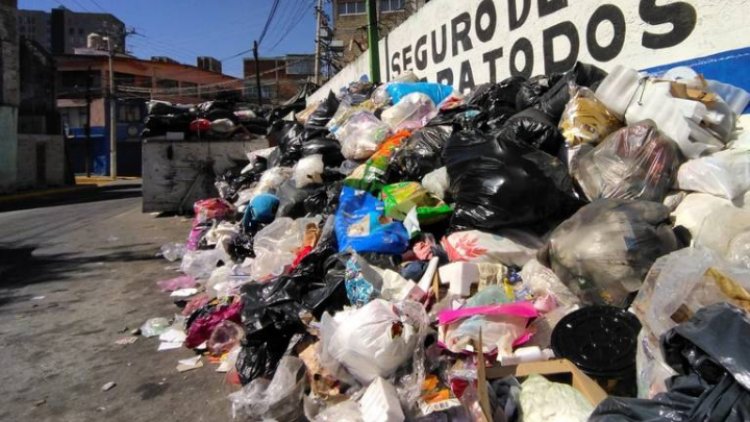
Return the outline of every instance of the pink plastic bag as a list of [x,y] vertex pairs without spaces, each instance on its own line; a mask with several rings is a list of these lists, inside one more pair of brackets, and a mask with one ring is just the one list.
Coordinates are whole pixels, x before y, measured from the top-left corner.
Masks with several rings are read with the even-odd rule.
[[233,205],[221,198],[211,198],[209,199],[199,200],[194,203],[195,222],[205,222],[212,219],[217,219],[221,220],[224,219],[235,212]]
[[164,292],[170,292],[181,289],[194,287],[198,283],[193,277],[186,275],[181,276],[166,280],[162,280],[157,282],[158,287]]
[[500,315],[515,316],[530,319],[540,315],[532,302],[514,302],[516,303],[481,306],[476,307],[442,311],[438,315],[439,324],[444,325],[449,324],[457,320],[477,315],[492,316],[502,316]]
[[187,337],[185,343],[186,347],[190,348],[194,348],[200,345],[209,339],[213,332],[223,321],[228,320],[240,324],[241,322],[241,315],[242,303],[238,300],[227,306],[219,306],[212,311],[209,315],[204,315],[196,318],[188,328]]

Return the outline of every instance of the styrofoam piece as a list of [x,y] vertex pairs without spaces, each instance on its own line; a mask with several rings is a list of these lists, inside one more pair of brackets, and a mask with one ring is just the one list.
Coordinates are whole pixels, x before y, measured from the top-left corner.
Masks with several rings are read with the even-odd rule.
[[368,387],[359,402],[363,422],[401,422],[405,420],[396,389],[391,383],[380,377],[376,377]]
[[730,107],[735,114],[742,114],[750,102],[750,93],[743,89],[729,84],[713,80],[707,80],[708,88],[712,91],[720,96]]
[[674,103],[683,115],[686,118],[694,122],[699,123],[705,118],[708,111],[707,107],[701,102],[678,98],[674,99]]
[[430,261],[425,272],[422,277],[418,283],[418,286],[422,291],[427,292],[429,291],[432,284],[433,278],[438,268],[439,258],[434,256]]
[[685,66],[680,66],[672,68],[663,74],[661,78],[678,82],[687,86],[690,88],[701,89],[703,88],[702,83],[697,72],[695,72],[692,68]]
[[620,117],[624,116],[626,110],[638,88],[639,84],[640,76],[634,69],[627,68],[621,65],[617,65],[600,84],[596,91],[596,97],[612,111]]
[[471,292],[471,286],[479,282],[479,270],[477,265],[473,263],[461,262],[456,262],[442,266],[438,269],[442,284],[449,283],[449,293],[461,296],[469,296]]
[[544,361],[549,360],[555,357],[554,352],[550,349],[542,349],[537,346],[530,346],[526,347],[521,347],[515,350],[512,355],[506,356],[498,355],[497,360],[501,366],[511,366],[522,363]]

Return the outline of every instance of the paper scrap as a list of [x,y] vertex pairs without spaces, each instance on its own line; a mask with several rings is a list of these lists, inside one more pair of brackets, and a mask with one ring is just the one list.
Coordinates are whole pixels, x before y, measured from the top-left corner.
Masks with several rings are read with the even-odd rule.
[[194,295],[198,293],[198,289],[196,288],[182,288],[184,289],[180,289],[173,291],[170,295],[170,297],[189,297]]
[[115,341],[115,344],[120,345],[127,345],[135,343],[138,339],[138,337],[136,336],[126,336]]
[[203,363],[201,360],[201,355],[194,356],[196,357],[180,360],[179,360],[176,368],[178,372],[184,372],[196,369],[203,367]]
[[182,347],[183,343],[184,342],[161,342],[157,350],[158,351],[162,351],[178,349]]

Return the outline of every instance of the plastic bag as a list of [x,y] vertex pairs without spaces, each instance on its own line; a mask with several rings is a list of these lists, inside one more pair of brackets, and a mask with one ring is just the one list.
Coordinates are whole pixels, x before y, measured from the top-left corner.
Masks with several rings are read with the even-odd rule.
[[379,85],[372,93],[371,98],[378,107],[383,107],[388,105],[391,101],[391,96],[388,90],[389,85],[397,83],[414,83],[419,82],[419,77],[410,70],[398,75],[389,82]]
[[560,215],[565,216],[577,202],[574,196],[572,182],[563,165],[558,159],[523,143],[502,137],[496,139],[477,131],[453,132],[443,153],[443,159],[446,164],[451,185],[450,193],[455,202],[455,209],[451,222],[452,227],[457,230],[474,228],[490,231],[505,227],[534,223]]
[[571,98],[564,110],[559,126],[566,141],[571,146],[586,143],[597,144],[610,134],[623,126],[623,122],[619,119],[601,102],[597,99],[593,91],[587,88],[571,85],[570,90]]
[[204,342],[208,341],[215,329],[224,321],[228,320],[238,324],[241,323],[241,319],[240,314],[242,306],[240,299],[230,304],[220,304],[216,306],[208,305],[195,313],[189,318],[187,326],[187,336],[185,342],[185,346],[189,348],[195,348],[199,346]]
[[196,286],[197,282],[193,277],[185,275],[170,279],[158,281],[157,284],[162,292],[170,292],[186,288],[191,288]]
[[324,165],[322,155],[310,155],[300,160],[294,167],[294,175],[293,177],[297,188],[302,188],[310,184],[319,184],[323,183],[322,176],[324,169]]
[[335,223],[335,229],[340,252],[350,248],[357,252],[372,252],[396,254],[402,254],[409,246],[409,236],[402,223],[388,219],[384,215],[384,203],[365,191],[358,191],[345,186],[341,191],[340,204],[336,212]]
[[623,305],[630,293],[638,290],[645,275],[656,259],[678,248],[678,242],[669,224],[669,210],[660,203],[641,201],[613,200],[607,199],[596,201],[582,208],[570,218],[558,226],[551,234],[548,245],[540,253],[540,262],[550,262],[553,270],[568,287],[585,302],[613,305]]
[[441,154],[452,132],[451,126],[429,126],[416,131],[405,141],[400,149],[394,153],[387,168],[386,179],[387,183],[394,183],[402,181],[418,181],[428,173],[442,166],[443,162]]
[[433,196],[417,182],[403,182],[384,186],[381,195],[384,202],[386,216],[392,218],[403,221],[411,209],[416,207],[417,216],[419,220],[420,224],[432,224],[449,217],[453,209],[438,198]]
[[352,160],[363,160],[368,158],[377,150],[380,145],[388,136],[390,128],[371,113],[367,112],[356,112],[336,134],[336,136],[342,146],[342,153],[345,158]]
[[298,358],[290,356],[284,356],[281,360],[272,380],[257,379],[245,386],[240,391],[230,394],[229,398],[232,403],[233,418],[248,418],[252,420],[264,420],[295,421],[302,418],[302,402],[307,382],[304,363]]
[[298,251],[303,245],[304,235],[309,224],[317,227],[321,219],[320,215],[312,218],[302,218],[294,220],[286,217],[278,218],[258,232],[255,237],[254,246],[256,257],[251,268],[251,274],[255,281],[260,281],[272,276],[279,276],[293,263]]
[[226,219],[234,213],[234,207],[229,203],[223,199],[219,198],[211,198],[209,199],[200,200],[195,202],[193,208],[195,215],[194,222],[202,223],[214,219],[219,220]]
[[559,278],[552,270],[542,265],[535,259],[530,259],[523,267],[520,273],[524,286],[530,290],[536,296],[541,296],[545,294],[551,294],[554,298],[560,308],[571,309],[580,304],[580,300]]
[[374,113],[378,108],[372,100],[368,100],[356,105],[352,105],[345,100],[341,102],[337,111],[326,126],[332,134],[336,134],[349,120],[352,116],[358,112],[363,111]]
[[331,90],[326,99],[318,105],[305,121],[304,124],[306,128],[325,128],[336,112],[339,106],[339,101]]
[[506,79],[496,84],[484,84],[477,87],[468,96],[465,101],[467,105],[478,107],[484,113],[487,127],[491,129],[496,129],[502,127],[509,118],[516,113],[516,97],[525,80],[523,77],[514,76]]
[[422,178],[422,186],[436,197],[442,200],[446,199],[446,193],[449,188],[450,184],[446,167],[442,167],[429,173]]
[[313,420],[313,422],[363,422],[359,404],[354,401],[348,400],[330,407],[319,413]]
[[551,382],[539,374],[531,374],[521,385],[520,403],[524,422],[546,422],[551,421],[586,422],[594,409],[590,402],[577,390],[571,386],[566,384]]
[[231,257],[221,248],[205,250],[188,251],[183,258],[180,268],[182,272],[196,279],[205,279],[209,278],[214,269],[220,264],[226,264],[231,262]]
[[338,324],[329,341],[323,340],[327,345],[327,353],[346,368],[358,381],[368,384],[378,377],[390,377],[402,365],[408,362],[418,345],[423,340],[428,322],[424,307],[416,302],[405,302],[393,304],[380,299],[376,299],[361,308],[353,311],[336,313],[335,319]]
[[378,193],[383,186],[385,179],[385,173],[391,157],[398,151],[405,139],[409,138],[411,133],[406,130],[401,130],[388,138],[368,160],[366,163],[356,168],[344,181],[345,184],[354,188],[368,191],[372,193]]
[[677,176],[677,185],[678,189],[707,193],[726,198],[732,200],[742,195],[750,189],[750,150],[736,149],[732,149],[718,152],[708,156],[687,161],[679,169]]
[[387,83],[386,90],[391,99],[393,104],[397,104],[406,96],[413,93],[421,93],[427,95],[435,105],[439,105],[454,92],[453,87],[448,85],[444,85],[435,83],[419,82],[397,82],[388,84]]
[[609,136],[590,152],[579,154],[573,162],[572,174],[589,200],[601,198],[622,199],[635,199],[662,202],[672,186],[679,167],[683,159],[678,146],[660,132],[652,121],[644,121],[618,130]]
[[163,245],[160,249],[162,255],[167,261],[173,262],[177,260],[182,258],[186,252],[186,245],[183,243],[171,242]]
[[446,252],[450,262],[462,261],[479,263],[484,262],[488,263],[499,262],[505,265],[521,267],[536,256],[537,250],[543,246],[542,241],[533,234],[519,230],[511,229],[507,229],[496,232],[497,234],[488,233],[476,230],[462,231],[452,233],[441,240],[441,244]]
[[550,75],[550,82],[555,81],[550,87],[533,102],[533,106],[541,110],[553,121],[560,121],[561,116],[570,98],[569,84],[573,83],[578,86],[589,87],[593,88],[607,76],[606,72],[593,65],[577,62],[571,70],[559,75]]
[[341,144],[334,139],[323,136],[318,136],[307,140],[302,146],[301,151],[302,158],[314,155],[321,155],[324,165],[328,167],[338,167],[344,159],[343,155],[341,153]]
[[215,356],[221,356],[226,353],[239,346],[241,341],[245,335],[244,329],[236,323],[229,320],[225,320],[215,327],[208,340],[207,345],[209,351]]
[[152,318],[148,320],[140,327],[141,335],[148,338],[158,336],[166,331],[170,326],[169,322],[166,318],[158,317],[156,318]]
[[404,130],[414,130],[422,128],[437,115],[438,110],[432,100],[427,95],[420,93],[413,93],[405,96],[398,103],[382,112],[381,118],[384,123],[388,124],[393,131]]
[[564,141],[562,135],[558,129],[556,124],[551,121],[548,116],[536,109],[532,108],[527,109],[509,117],[507,121],[499,130],[501,134],[499,136],[516,140],[532,146],[541,150],[556,157]]

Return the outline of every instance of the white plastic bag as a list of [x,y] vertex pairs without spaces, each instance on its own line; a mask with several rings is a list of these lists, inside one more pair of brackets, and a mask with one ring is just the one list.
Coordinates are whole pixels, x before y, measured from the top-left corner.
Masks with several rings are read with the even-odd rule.
[[729,149],[712,155],[688,161],[680,167],[677,176],[677,185],[678,189],[708,193],[731,200],[742,195],[750,189],[750,150],[740,149]]
[[551,421],[564,422],[586,422],[595,408],[588,401],[579,391],[569,385],[551,382],[539,374],[532,374],[521,384],[520,404],[524,422],[547,422]]
[[244,190],[239,192],[239,199],[235,202],[235,206],[239,207],[250,202],[256,195],[263,193],[273,193],[285,182],[294,175],[294,169],[289,167],[275,167],[265,171],[258,182],[251,191],[248,192]]
[[414,130],[422,128],[437,115],[438,110],[430,97],[422,93],[415,92],[405,96],[395,105],[383,111],[381,117],[382,121],[389,125],[394,132],[404,129],[410,130]]
[[559,307],[570,309],[580,304],[580,300],[559,278],[551,269],[544,266],[535,259],[531,259],[523,267],[520,274],[525,287],[528,287],[535,296],[541,296],[545,293],[553,295]]
[[299,189],[311,184],[323,184],[322,176],[324,169],[324,164],[322,154],[315,154],[303,158],[294,166],[294,174],[295,186]]
[[444,166],[433,171],[425,175],[422,180],[423,187],[440,199],[445,199],[445,194],[449,187],[449,180],[447,171],[447,167]]
[[336,136],[342,147],[342,155],[349,160],[364,160],[370,157],[374,153],[389,134],[389,127],[371,113],[363,111],[355,113],[340,130],[336,132]]
[[[356,310],[336,313],[337,326],[327,345],[327,354],[340,363],[360,382],[368,384],[378,377],[389,377],[402,365],[410,359],[422,338],[427,324],[427,317],[421,304],[409,301],[393,304],[381,299],[376,299]],[[325,357],[321,356],[321,364]]]
[[474,230],[455,232],[442,239],[441,244],[446,251],[450,261],[481,262],[498,262],[508,266],[516,266],[521,267],[536,256],[537,250],[543,246],[541,240],[532,233],[514,229],[500,230],[495,234]]

